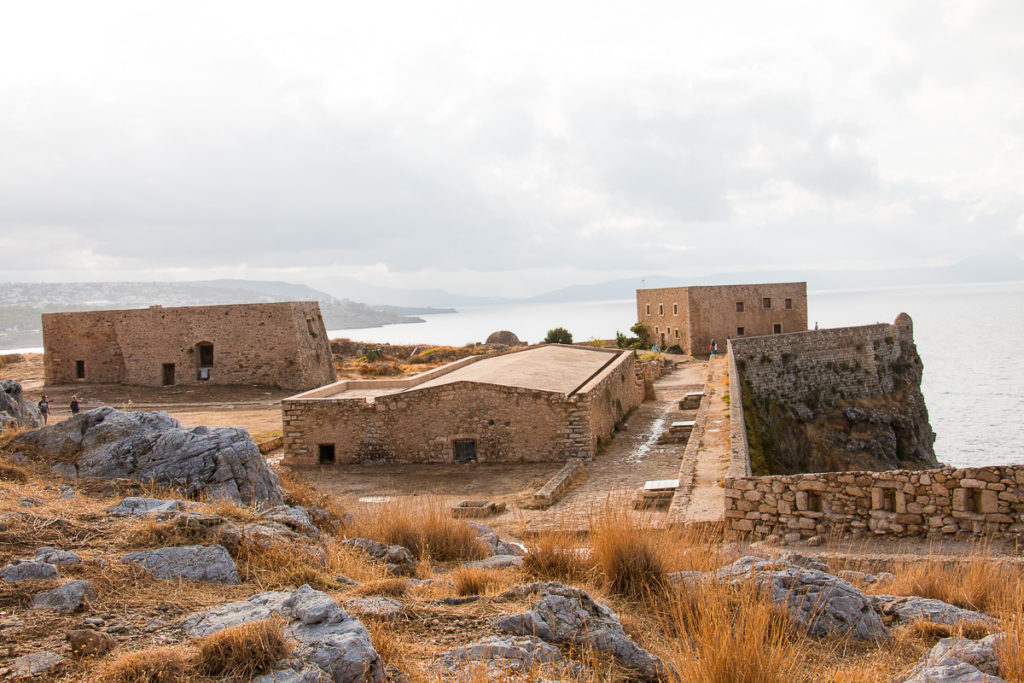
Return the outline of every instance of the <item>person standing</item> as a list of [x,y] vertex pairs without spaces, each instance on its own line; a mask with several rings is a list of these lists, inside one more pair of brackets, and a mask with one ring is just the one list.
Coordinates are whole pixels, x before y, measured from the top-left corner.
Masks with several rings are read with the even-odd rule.
[[717,344],[714,338],[711,338],[709,360],[714,360],[714,357],[717,351]]
[[77,415],[80,411],[79,403],[76,395],[71,396],[70,409],[72,416]]
[[41,399],[37,405],[39,411],[43,419],[45,425],[47,424],[49,411],[49,404],[46,395],[43,395]]

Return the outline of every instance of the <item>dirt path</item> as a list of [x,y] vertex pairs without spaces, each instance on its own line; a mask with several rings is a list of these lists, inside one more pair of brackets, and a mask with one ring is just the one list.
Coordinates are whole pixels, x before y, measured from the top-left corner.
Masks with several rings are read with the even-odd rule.
[[704,400],[710,401],[706,426],[700,443],[695,466],[693,486],[688,503],[682,516],[684,523],[718,522],[724,518],[724,491],[720,484],[728,469],[731,456],[731,444],[728,415],[729,407],[725,397],[728,393],[728,366],[724,357],[717,357],[710,365],[710,393]]

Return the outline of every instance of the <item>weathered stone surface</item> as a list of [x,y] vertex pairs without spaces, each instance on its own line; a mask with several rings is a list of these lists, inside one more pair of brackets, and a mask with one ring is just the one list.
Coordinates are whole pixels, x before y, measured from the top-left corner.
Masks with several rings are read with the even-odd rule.
[[493,624],[502,631],[525,636],[534,635],[548,642],[587,645],[609,653],[621,664],[645,679],[658,679],[668,676],[669,669],[661,660],[632,641],[625,633],[617,616],[606,606],[593,600],[585,591],[551,582],[544,590],[544,596],[528,612],[500,617]]
[[358,598],[346,601],[344,605],[348,611],[359,616],[388,620],[400,618],[404,613],[402,603],[392,598],[377,596]]
[[21,656],[12,661],[10,667],[12,673],[17,677],[21,677],[36,676],[50,672],[64,661],[63,657],[55,653],[46,651],[43,651]]
[[265,510],[260,516],[263,520],[277,523],[304,535],[319,538],[320,532],[313,522],[309,513],[305,507],[281,505]]
[[322,669],[335,681],[384,683],[384,665],[373,646],[368,632],[359,620],[350,616],[328,595],[305,585],[293,592],[271,592],[254,595],[247,600],[229,603],[186,617],[181,624],[185,632],[194,637],[206,636],[227,627],[268,618],[276,613],[289,620],[284,629],[286,637],[299,643],[293,651],[293,657]]
[[120,517],[141,517],[154,516],[159,519],[169,517],[180,511],[191,509],[200,504],[179,499],[162,499],[142,497],[125,497],[118,504],[107,509],[108,514]]
[[350,538],[342,541],[342,545],[359,549],[375,559],[382,560],[390,564],[401,565],[412,565],[416,562],[409,550],[401,546],[395,545],[389,546],[374,540],[365,538]]
[[465,522],[475,529],[478,540],[486,544],[491,555],[525,555],[525,550],[519,544],[508,542],[501,539],[496,532],[487,525],[475,522]]
[[999,664],[996,654],[996,645],[1003,634],[995,634],[978,641],[957,637],[943,639],[930,650],[914,668],[906,676],[899,679],[903,683],[1006,683],[1000,676]]
[[486,637],[464,646],[448,650],[440,655],[442,669],[449,674],[454,674],[477,665],[483,665],[488,672],[498,676],[507,671],[519,672],[528,671],[542,664],[551,664],[563,661],[562,653],[555,647],[534,636],[507,636]]
[[513,332],[506,330],[500,330],[492,333],[488,336],[485,342],[488,345],[503,347],[515,347],[520,346],[523,344]]
[[167,547],[148,551],[132,553],[120,558],[123,563],[137,563],[160,579],[181,579],[214,583],[235,584],[240,582],[236,565],[225,548],[220,545],[207,546],[196,545],[192,546]]
[[960,623],[983,623],[989,625],[996,624],[997,620],[983,613],[965,609],[938,600],[913,596],[871,595],[875,609],[884,616],[893,618],[895,624],[908,623],[918,620],[926,620],[936,623],[954,626]]
[[80,558],[76,553],[57,549],[50,547],[42,547],[36,550],[35,556],[31,559],[48,563],[58,567],[63,567],[78,564],[80,563]]
[[717,580],[731,583],[754,582],[771,597],[775,603],[786,607],[791,617],[806,628],[810,635],[816,636],[849,634],[853,638],[864,640],[888,639],[888,634],[869,598],[848,582],[821,571],[798,567],[787,563],[748,556],[713,573]]
[[840,570],[837,574],[838,577],[851,582],[858,582],[867,585],[877,585],[882,586],[890,584],[895,580],[895,576],[889,572],[881,572],[877,574],[868,573],[852,570]]
[[57,569],[54,565],[44,562],[36,560],[27,560],[23,561],[16,561],[0,570],[0,578],[8,582],[16,582],[31,579],[54,579],[58,577],[58,573]]
[[473,568],[488,569],[501,569],[511,567],[519,567],[523,566],[524,558],[519,555],[494,555],[484,559],[465,562],[464,566]]
[[98,656],[104,654],[114,648],[117,644],[116,639],[111,635],[91,629],[69,630],[67,637],[72,654],[82,657],[87,656]]
[[61,585],[51,590],[40,593],[33,597],[32,604],[33,609],[52,611],[64,614],[72,613],[79,608],[85,600],[95,600],[97,596],[95,589],[89,581],[83,580],[76,580]]
[[35,405],[24,399],[22,387],[19,383],[13,380],[1,380],[0,385],[0,431],[10,425],[25,428],[35,428],[42,425],[42,418]]
[[828,565],[815,558],[793,551],[787,551],[778,556],[779,561],[784,562],[807,569],[811,569],[827,573],[831,573]]
[[165,412],[124,412],[108,407],[101,407],[22,435],[18,439],[76,464],[78,476],[93,478],[128,478],[182,489],[190,496],[201,493],[210,498],[223,498],[249,503],[282,504],[283,498],[276,474],[271,471],[246,430],[239,428],[185,428]]
[[320,683],[333,680],[325,671],[314,665],[310,665],[298,670],[291,667],[273,672],[254,678],[252,683]]

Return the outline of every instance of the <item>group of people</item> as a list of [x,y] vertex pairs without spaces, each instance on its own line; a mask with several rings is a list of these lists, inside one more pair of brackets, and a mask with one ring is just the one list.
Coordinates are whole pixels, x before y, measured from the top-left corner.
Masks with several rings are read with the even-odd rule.
[[[47,396],[43,395],[37,405],[37,407],[43,419],[44,425],[47,424],[50,411],[50,405]],[[79,403],[76,395],[72,395],[70,403],[70,411],[73,416],[77,415],[80,411]]]

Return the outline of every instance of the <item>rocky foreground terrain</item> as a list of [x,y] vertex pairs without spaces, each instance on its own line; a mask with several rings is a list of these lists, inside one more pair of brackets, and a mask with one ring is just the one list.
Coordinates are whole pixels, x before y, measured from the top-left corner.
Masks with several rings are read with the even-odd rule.
[[997,560],[980,547],[961,563],[943,563],[926,558],[879,562],[837,560],[828,552],[721,543],[711,532],[643,529],[613,503],[594,511],[588,537],[565,531],[511,541],[482,524],[455,519],[428,494],[413,504],[378,505],[373,511],[340,509],[326,496],[285,471],[277,473],[248,457],[247,435],[202,428],[185,430],[164,415],[99,409],[42,429],[7,428],[0,440],[0,676],[9,679],[139,681],[483,681],[487,680],[576,681],[1024,681],[1021,570],[1012,558]]

